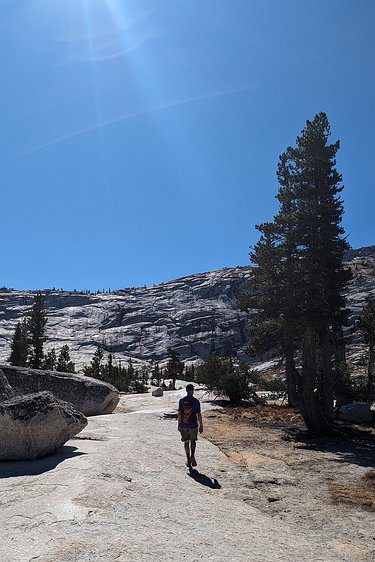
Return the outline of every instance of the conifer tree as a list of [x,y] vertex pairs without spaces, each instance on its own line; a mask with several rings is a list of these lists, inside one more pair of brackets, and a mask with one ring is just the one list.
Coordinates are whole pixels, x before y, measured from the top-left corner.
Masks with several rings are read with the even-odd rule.
[[167,355],[168,353],[169,360],[166,367],[167,372],[167,376],[172,379],[172,389],[175,390],[175,384],[178,377],[182,375],[184,368],[184,363],[180,361],[180,353],[174,349],[169,347],[167,350]]
[[11,352],[10,356],[8,360],[13,366],[27,366],[27,361],[29,348],[29,344],[28,323],[26,319],[21,320],[23,321],[17,323],[15,329],[11,345]]
[[42,367],[43,357],[43,346],[46,339],[44,335],[46,322],[47,322],[46,313],[44,307],[44,299],[42,293],[38,292],[34,297],[34,302],[28,324],[30,335],[31,344],[30,351],[29,364],[32,368],[39,369]]
[[66,343],[61,349],[58,357],[56,366],[56,370],[62,372],[75,373],[75,365],[70,358],[69,347]]
[[56,370],[56,363],[57,361],[56,352],[54,348],[52,348],[44,357],[42,368],[44,370]]
[[102,365],[102,362],[104,355],[103,351],[100,346],[98,346],[94,353],[90,366],[84,368],[84,374],[88,376],[96,378],[100,378]]
[[[281,347],[286,357],[288,390],[292,402],[300,407],[307,427],[315,433],[326,433],[330,431],[333,405],[333,349],[331,343],[340,326],[346,321],[347,313],[343,292],[350,278],[350,272],[342,266],[343,256],[348,247],[341,224],[343,205],[339,195],[342,190],[341,176],[337,171],[335,157],[340,143],[327,144],[330,131],[327,115],[320,113],[311,121],[307,121],[306,126],[296,141],[296,148],[289,147],[280,157],[277,174],[280,187],[277,197],[279,201],[279,211],[273,222],[260,225],[261,238],[250,257],[258,267],[254,276],[254,284],[260,315],[254,339],[256,346],[265,348]],[[297,347],[302,349],[302,370],[295,369],[294,358]]]

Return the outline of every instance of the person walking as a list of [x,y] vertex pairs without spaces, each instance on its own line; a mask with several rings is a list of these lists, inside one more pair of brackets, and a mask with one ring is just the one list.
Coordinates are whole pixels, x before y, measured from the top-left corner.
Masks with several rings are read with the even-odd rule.
[[191,384],[187,384],[186,389],[187,395],[179,400],[178,411],[178,429],[181,435],[181,440],[184,444],[187,460],[186,464],[189,468],[197,466],[197,463],[195,458],[196,442],[198,438],[198,427],[199,429],[199,433],[203,433],[203,425],[201,411],[200,401],[193,396],[194,392],[194,386]]

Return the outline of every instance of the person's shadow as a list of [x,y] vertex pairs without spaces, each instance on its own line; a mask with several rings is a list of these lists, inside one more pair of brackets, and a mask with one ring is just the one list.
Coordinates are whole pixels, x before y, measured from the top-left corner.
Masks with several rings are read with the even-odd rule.
[[190,468],[189,471],[188,475],[197,482],[202,485],[214,489],[219,489],[222,487],[216,478],[211,478],[204,474],[200,473],[196,469]]

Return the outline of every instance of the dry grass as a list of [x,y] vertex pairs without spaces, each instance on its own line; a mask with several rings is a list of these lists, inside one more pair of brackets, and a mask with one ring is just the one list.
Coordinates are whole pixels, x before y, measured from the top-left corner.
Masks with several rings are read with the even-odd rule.
[[[302,418],[298,411],[288,406],[276,405],[271,404],[269,405],[252,405],[247,407],[241,406],[236,407],[226,406],[220,411],[219,415],[227,417],[233,420],[237,420],[250,421],[257,425],[271,425],[288,426],[292,427],[297,424],[301,424]],[[214,416],[217,417],[218,413],[216,410]]]
[[365,474],[360,482],[345,485],[337,483],[332,484],[332,493],[333,497],[336,501],[340,501],[368,507],[373,511],[375,511],[375,470],[368,470]]

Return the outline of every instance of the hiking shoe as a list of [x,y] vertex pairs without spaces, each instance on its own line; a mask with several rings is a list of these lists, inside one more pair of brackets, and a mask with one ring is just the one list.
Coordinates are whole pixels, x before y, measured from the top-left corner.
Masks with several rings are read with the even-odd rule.
[[198,466],[197,465],[197,463],[194,456],[192,458],[191,456],[190,462],[191,460],[191,465],[194,467]]

